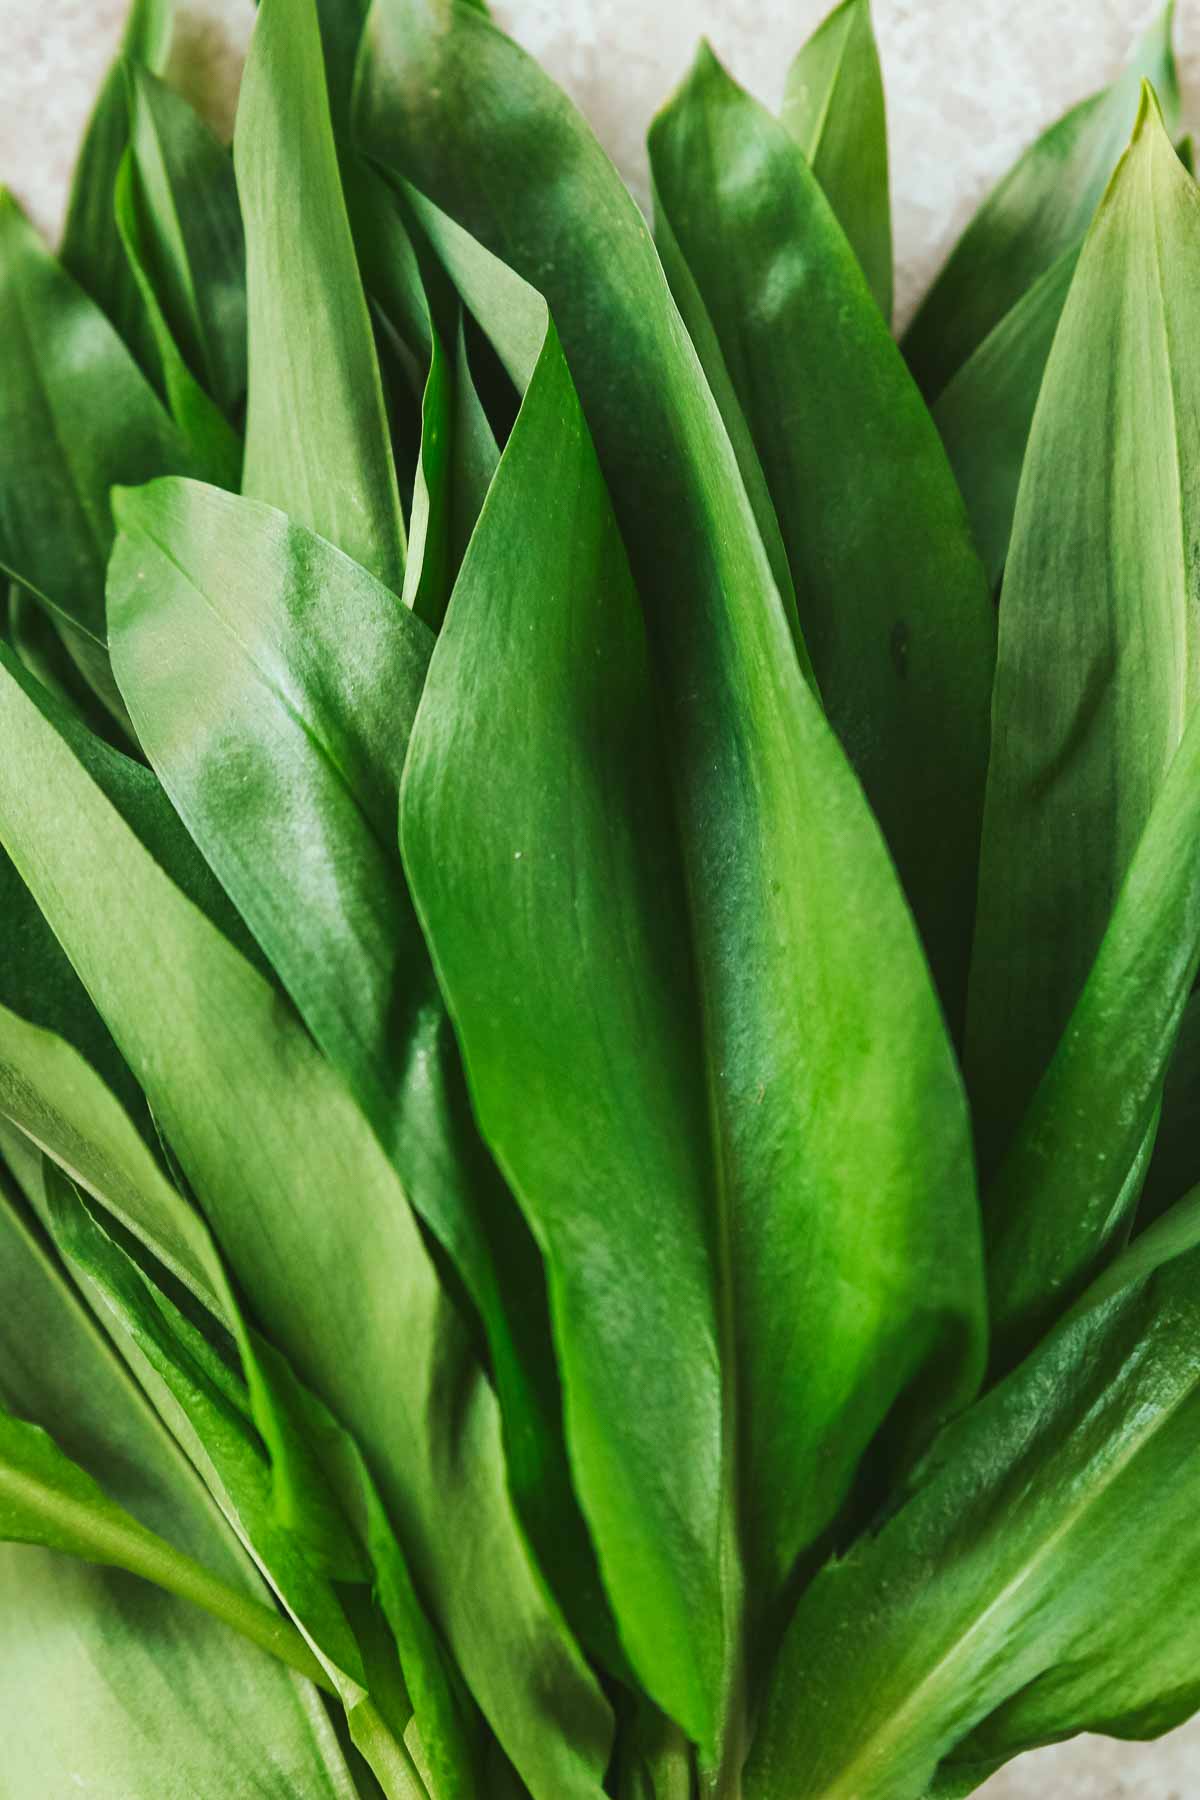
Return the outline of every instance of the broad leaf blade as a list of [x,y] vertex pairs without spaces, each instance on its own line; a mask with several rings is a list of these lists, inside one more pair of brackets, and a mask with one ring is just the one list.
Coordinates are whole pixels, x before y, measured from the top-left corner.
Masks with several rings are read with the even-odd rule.
[[243,492],[275,505],[343,549],[398,594],[404,582],[405,536],[378,363],[342,191],[321,57],[321,44],[314,0],[263,0],[241,89],[235,143],[235,166],[246,234],[250,389],[248,401]]
[[823,702],[883,827],[925,941],[949,1017],[957,1030],[963,1012],[987,745],[995,621],[958,492],[929,416],[815,177],[781,125],[730,78],[704,47],[685,85],[651,127],[650,150],[658,199],[672,236],[700,290],[762,462],[790,561],[803,630]]
[[[962,1101],[933,992],[892,871],[856,784],[804,680],[732,449],[641,222],[618,177],[566,102],[521,54],[472,8],[390,2],[376,13],[373,71],[364,89],[367,138],[482,241],[546,294],[609,488],[645,613],[690,908],[690,929],[707,1030],[704,1044],[725,1201],[714,1228],[730,1312],[736,1320],[746,1544],[760,1568],[763,1597],[844,1498],[864,1445],[907,1385],[915,1428],[971,1393],[978,1374],[981,1326],[979,1248]],[[469,239],[421,214],[466,301],[522,385],[540,346],[528,321],[470,267]],[[872,1302],[850,1317],[834,1298],[843,1274],[863,1269],[863,1215],[837,1195],[871,1193]],[[670,1711],[687,1720],[696,1700],[696,1672],[676,1645]],[[711,1741],[730,1709],[727,1695],[710,1693],[694,1736]],[[811,1114],[795,1106],[816,1067],[838,1071]],[[883,1321],[903,1317],[904,1374]],[[843,1056],[846,1041],[862,1043],[864,1061],[852,1073]],[[629,1408],[647,1405],[644,1383],[631,1383]],[[896,1060],[913,1076],[903,1093],[893,1083]],[[558,1055],[554,1081],[570,1083],[569,1059]],[[796,1242],[822,1245],[797,1268]],[[484,193],[476,180],[482,166],[497,172]],[[797,1350],[796,1320],[803,1320],[808,1351]],[[624,1226],[614,1214],[606,1229],[618,1241]],[[620,1141],[620,1107],[607,1110]]]
[[996,1765],[1019,1751],[1084,1730],[1134,1737],[1156,1735],[1185,1719],[1200,1703],[1200,1624],[1190,1587],[1195,1458],[1200,1447],[1200,1311],[1197,1306],[1197,1253],[1193,1248],[1112,1291],[1101,1287],[1009,1378],[941,1436],[906,1500],[882,1530],[821,1572],[797,1606],[768,1695],[745,1789],[750,1799],[915,1800],[926,1792],[938,1762]]
[[1128,138],[1143,78],[1155,86],[1172,130],[1179,116],[1179,87],[1170,43],[1174,4],[1169,2],[1138,44],[1125,70],[1113,86],[1080,103],[1039,137],[989,195],[968,226],[904,335],[903,349],[921,389],[932,404],[955,373],[1029,287],[1083,237]]
[[[590,1551],[577,1515],[561,1441],[560,1409],[538,1252],[471,1124],[458,1057],[401,867],[394,834],[400,775],[432,645],[430,632],[365,570],[270,507],[189,483],[161,483],[117,498],[122,531],[110,570],[110,623],[121,677],[145,734],[145,748],[191,832],[247,920],[322,1049],[343,1076],[399,1171],[413,1204],[449,1253],[487,1331],[504,1415],[514,1489],[571,1616],[603,1615]],[[176,727],[182,709],[192,721],[185,740]]]
[[[1021,481],[1001,608],[992,754],[986,798],[978,917],[968,1012],[967,1059],[985,1178],[994,1172],[1066,1026],[1103,936],[1117,891],[1187,723],[1197,690],[1192,542],[1197,510],[1195,430],[1200,411],[1195,294],[1200,276],[1200,193],[1181,167],[1149,96],[1145,99],[1134,138],[1085,244],[1045,376]],[[1109,1122],[1102,1109],[1093,1118],[1098,1131]]]
[[893,293],[892,244],[886,117],[882,77],[868,0],[842,0],[803,46],[788,71],[780,120],[803,152],[855,252],[886,321],[891,321]]
[[[400,1535],[470,1685],[538,1800],[595,1795],[607,1756],[609,1718],[603,1699],[542,1592],[516,1528],[505,1484],[496,1405],[439,1287],[402,1189],[349,1094],[278,996],[156,865],[4,663],[0,676],[0,835],[81,973],[147,1093],[249,1300],[297,1371],[362,1444]],[[456,1396],[452,1419],[426,1405],[430,1384]],[[340,1281],[331,1288],[324,1272],[336,1266]],[[353,1194],[353,1208],[330,1203]]]

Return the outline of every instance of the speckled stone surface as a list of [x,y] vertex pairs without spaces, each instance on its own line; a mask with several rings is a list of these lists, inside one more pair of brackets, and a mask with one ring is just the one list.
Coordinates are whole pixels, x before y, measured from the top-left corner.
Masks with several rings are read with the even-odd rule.
[[[1067,6],[1033,0],[874,0],[888,95],[900,324],[983,193],[1042,124],[1113,75],[1134,36],[1157,10],[1160,0],[1076,0]],[[549,68],[581,105],[638,197],[645,197],[644,132],[651,115],[685,71],[699,36],[706,35],[734,73],[767,103],[778,102],[788,59],[833,0],[502,0],[494,0],[494,14]],[[45,231],[57,232],[78,134],[119,33],[126,0],[0,0],[0,174]],[[1200,1723],[1150,1746],[1087,1738],[1021,1757],[979,1791],[995,1800],[1200,1800]],[[253,18],[252,0],[182,0],[171,76],[226,134],[231,128],[237,71]],[[1200,123],[1200,0],[1178,0],[1177,32],[1188,122]]]

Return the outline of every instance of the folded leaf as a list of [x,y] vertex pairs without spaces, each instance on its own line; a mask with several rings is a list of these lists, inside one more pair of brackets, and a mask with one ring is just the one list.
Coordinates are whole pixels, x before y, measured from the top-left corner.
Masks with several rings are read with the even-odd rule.
[[[608,1753],[608,1709],[537,1581],[517,1531],[505,1485],[496,1406],[436,1279],[402,1189],[346,1089],[278,996],[158,867],[6,665],[0,671],[0,833],[143,1085],[249,1301],[297,1371],[360,1442],[406,1549],[472,1689],[537,1799],[595,1795]],[[455,1398],[451,1412],[426,1405],[430,1386]]]
[[[944,1758],[941,1794],[967,1791],[979,1776],[1022,1750],[1087,1729],[1124,1737],[1154,1736],[1180,1723],[1200,1704],[1200,1621],[1190,1591],[1195,1458],[1200,1447],[1200,1316],[1197,1250],[1165,1259],[1136,1281],[1098,1290],[1019,1369],[940,1437],[905,1502],[882,1530],[821,1571],[797,1606],[770,1687],[744,1788],[749,1800],[918,1800]],[[961,1764],[976,1765],[965,1787],[949,1780]]]
[[11,197],[0,189],[0,336],[10,348],[0,386],[0,434],[6,447],[6,476],[0,487],[0,564],[53,604],[95,640],[104,638],[103,575],[113,536],[108,494],[115,482],[138,482],[163,471],[187,472],[190,464],[186,445],[106,318],[49,255]]
[[975,537],[991,588],[998,586],[1008,552],[1019,483],[1035,409],[1049,354],[1079,257],[1080,245],[1072,246],[1035,281],[987,335],[946,384],[932,411],[968,510]]
[[[5,1778],[19,1792],[50,1794],[83,1756],[93,1792],[103,1800],[123,1800],[185,1784],[194,1791],[277,1800],[354,1800],[355,1789],[316,1694],[278,1662],[191,1604],[117,1571],[90,1566],[57,1552],[15,1545],[0,1547],[0,1699],[5,1719]],[[243,1605],[260,1606],[265,1592],[227,1525],[50,1258],[0,1175],[0,1397],[9,1409],[48,1420],[64,1450],[146,1527],[235,1588]]]
[[262,0],[240,93],[234,159],[246,235],[249,385],[243,493],[271,503],[336,544],[399,594],[404,580],[405,536],[378,363],[343,196],[322,61],[321,40],[314,0]]
[[130,115],[130,156],[135,169],[140,221],[144,226],[145,266],[168,329],[189,369],[228,419],[235,420],[246,392],[246,296],[245,249],[233,165],[229,154],[185,100],[136,63],[127,68]]
[[[1132,142],[1085,243],[1045,375],[1021,482],[1001,606],[994,716],[999,723],[988,773],[977,927],[970,986],[966,1057],[985,1177],[993,1174],[1066,1027],[1103,937],[1118,889],[1185,729],[1200,682],[1195,623],[1196,586],[1191,549],[1200,494],[1190,473],[1200,452],[1200,355],[1194,347],[1200,260],[1200,193],[1180,164],[1147,89]],[[1083,1128],[1103,1132],[1111,1116],[1099,1105]]]
[[758,450],[788,553],[802,627],[823,701],[882,825],[922,932],[951,1022],[958,1026],[963,1010],[987,743],[995,621],[958,492],[937,434],[817,180],[783,127],[728,76],[705,46],[682,89],[654,123],[649,139],[656,198],[699,290]]
[[[400,776],[433,640],[428,630],[364,569],[272,508],[192,483],[164,483],[118,496],[121,533],[110,570],[110,622],[121,678],[144,732],[146,750],[185,822],[252,929],[322,1049],[344,1078],[395,1164],[412,1203],[448,1252],[484,1322],[501,1400],[515,1494],[571,1616],[589,1620],[607,1642],[593,1559],[577,1513],[561,1440],[560,1406],[538,1250],[472,1126],[456,1049],[401,867],[395,832]],[[176,729],[181,705],[192,721],[185,739]]]
[[886,321],[891,321],[893,290],[892,248],[886,120],[882,78],[868,0],[841,0],[797,54],[788,72],[780,120],[802,150],[856,254]]
[[1084,235],[1128,138],[1143,78],[1154,84],[1171,130],[1179,117],[1179,87],[1170,43],[1174,1],[1170,1],[1141,38],[1120,78],[1109,88],[1074,106],[1026,151],[979,208],[917,312],[901,343],[921,390],[931,403],[1024,292]]
[[160,74],[167,60],[174,18],[174,0],[131,0],[117,57],[109,69],[85,131],[72,179],[60,253],[63,266],[104,313],[143,369],[155,368],[154,344],[140,295],[114,226],[114,192],[118,169],[129,142],[125,67],[132,62]]

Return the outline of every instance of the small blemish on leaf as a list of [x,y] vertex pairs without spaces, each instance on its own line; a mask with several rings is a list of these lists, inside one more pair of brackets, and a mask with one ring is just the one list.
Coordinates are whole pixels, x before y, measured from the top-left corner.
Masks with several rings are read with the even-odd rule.
[[903,620],[897,620],[892,629],[889,642],[891,658],[896,672],[902,679],[906,677],[908,665],[909,639],[907,627]]

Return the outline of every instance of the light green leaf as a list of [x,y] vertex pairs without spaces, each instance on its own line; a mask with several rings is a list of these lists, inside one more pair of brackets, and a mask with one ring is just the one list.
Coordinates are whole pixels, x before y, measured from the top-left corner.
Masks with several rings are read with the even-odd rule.
[[235,420],[246,392],[246,297],[245,248],[233,165],[229,155],[188,103],[136,63],[127,68],[130,115],[130,155],[136,171],[136,194],[146,270],[168,330],[190,370],[228,419]]
[[[1200,528],[1200,439],[1200,356],[1195,329],[1200,278],[1200,193],[1181,167],[1148,92],[1131,143],[1084,247],[1046,371],[1022,476],[1005,579],[993,715],[996,722],[986,798],[978,918],[970,988],[966,1060],[985,1179],[993,1175],[1063,1034],[1106,930],[1117,892],[1188,722],[1200,679],[1194,620],[1197,592],[1193,542]],[[1080,1124],[1100,1141],[1114,1120],[1100,1104]]]
[[[394,831],[400,776],[433,639],[385,588],[334,548],[263,505],[188,483],[156,485],[118,497],[122,531],[110,571],[110,620],[121,676],[145,733],[146,749],[180,813],[252,928],[321,1047],[344,1076],[399,1172],[413,1204],[448,1251],[485,1325],[501,1400],[515,1494],[571,1614],[604,1622],[593,1558],[577,1513],[561,1441],[560,1408],[538,1250],[472,1126],[457,1052],[401,868]],[[192,720],[185,742],[175,727],[182,704]]]
[[131,0],[119,51],[108,72],[87,125],[74,170],[60,252],[63,266],[107,317],[143,370],[155,368],[155,349],[142,301],[114,226],[114,192],[118,169],[130,139],[125,87],[125,63],[130,62],[160,73],[166,64],[172,33],[175,0]]
[[1019,481],[1046,364],[1079,257],[1081,245],[1071,247],[1034,282],[987,335],[947,383],[932,411],[965,502],[988,579],[993,590],[998,586],[1008,552]]
[[405,537],[379,368],[341,184],[321,57],[321,43],[314,0],[262,0],[241,88],[235,142],[235,166],[246,235],[247,265],[249,384],[243,492],[271,503],[346,551],[398,594],[404,585]]
[[992,609],[959,494],[935,429],[815,177],[783,127],[734,82],[704,46],[687,81],[652,126],[649,143],[660,214],[700,291],[762,463],[790,561],[801,625],[823,701],[889,841],[955,1030],[963,1013],[986,757],[995,624]]
[[6,475],[0,486],[0,564],[57,608],[94,640],[104,640],[104,573],[113,533],[108,494],[114,482],[139,482],[157,473],[189,471],[186,445],[108,321],[49,254],[10,196],[0,189],[0,336],[9,348],[0,389],[0,434],[6,450]]
[[780,120],[802,150],[856,254],[886,321],[891,321],[893,292],[892,247],[886,119],[882,77],[868,0],[841,0],[797,54],[788,72]]
[[[118,1571],[87,1565],[63,1554],[16,1544],[0,1549],[0,1700],[5,1720],[5,1778],[17,1794],[54,1794],[65,1771],[83,1766],[98,1800],[165,1793],[180,1785],[243,1800],[354,1800],[356,1791],[316,1694],[277,1662],[196,1607]],[[140,1522],[235,1590],[242,1605],[259,1606],[265,1592],[226,1524],[55,1266],[0,1176],[0,1399],[8,1410],[48,1421],[64,1451]]]
[[1022,1750],[1088,1729],[1126,1737],[1154,1736],[1183,1721],[1200,1703],[1200,1619],[1191,1594],[1195,1461],[1200,1448],[1200,1314],[1195,1249],[1144,1267],[1139,1279],[1100,1286],[1018,1370],[941,1436],[899,1509],[880,1531],[825,1567],[798,1603],[769,1690],[744,1789],[749,1800],[918,1800],[944,1758],[942,1793],[965,1790],[949,1780],[957,1766],[993,1767]]
[[[399,1183],[346,1089],[280,998],[157,866],[5,663],[0,672],[0,833],[139,1078],[254,1311],[293,1366],[360,1442],[402,1541],[472,1690],[538,1800],[595,1799],[609,1744],[608,1708],[540,1588],[517,1530],[506,1490],[496,1405],[439,1285]],[[426,1404],[430,1390],[455,1396],[452,1409]]]
[[901,342],[905,355],[926,398],[934,403],[946,384],[1029,287],[1083,237],[1129,136],[1143,78],[1154,84],[1171,130],[1179,118],[1179,88],[1171,44],[1174,0],[1170,0],[1137,45],[1125,70],[1113,85],[1075,106],[1038,138],[1013,166],[977,211],[924,300]]

